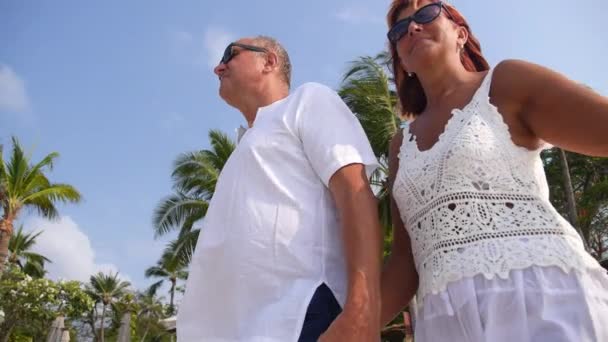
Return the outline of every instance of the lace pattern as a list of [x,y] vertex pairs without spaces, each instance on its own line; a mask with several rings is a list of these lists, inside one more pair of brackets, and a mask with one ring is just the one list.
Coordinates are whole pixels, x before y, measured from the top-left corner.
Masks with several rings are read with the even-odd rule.
[[428,150],[419,151],[415,138],[405,133],[399,156],[400,162],[393,190],[393,194],[411,239],[413,253],[420,280],[419,295],[422,300],[426,294],[442,292],[450,282],[480,274],[489,279],[498,276],[506,279],[510,270],[536,266],[558,266],[567,273],[574,268],[599,267],[598,263],[585,252],[580,238],[574,229],[550,204],[547,184],[540,156],[540,150],[533,151],[514,145],[502,116],[490,102],[488,97],[492,72],[490,71],[468,105],[461,110],[456,109],[436,144]]

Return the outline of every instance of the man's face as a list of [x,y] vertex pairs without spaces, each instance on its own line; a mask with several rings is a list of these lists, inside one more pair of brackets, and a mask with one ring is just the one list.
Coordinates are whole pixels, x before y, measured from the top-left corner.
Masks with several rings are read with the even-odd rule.
[[[266,54],[263,52],[249,50],[245,47],[231,46],[232,57],[227,63],[221,62],[215,67],[214,72],[220,79],[220,85],[219,92],[221,97],[230,104],[235,102],[234,100],[240,96],[246,95],[248,90],[256,87],[262,79]],[[258,46],[252,39],[241,39],[234,43],[252,46]]]

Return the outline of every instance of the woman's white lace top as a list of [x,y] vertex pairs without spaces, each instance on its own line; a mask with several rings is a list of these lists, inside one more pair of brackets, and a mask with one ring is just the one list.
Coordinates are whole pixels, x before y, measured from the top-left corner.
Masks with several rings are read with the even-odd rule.
[[443,291],[448,283],[481,274],[490,279],[496,277],[507,278],[510,270],[538,266],[557,266],[567,273],[572,269],[601,267],[584,249],[582,241],[576,231],[551,205],[545,176],[539,150],[533,151],[515,145],[501,115],[489,101],[489,92],[492,76],[491,69],[469,103],[463,110],[456,109],[436,144],[430,150],[420,151],[413,136],[406,131],[399,155],[400,161],[392,193],[410,237],[416,266],[420,281],[418,298],[422,301],[427,294]]

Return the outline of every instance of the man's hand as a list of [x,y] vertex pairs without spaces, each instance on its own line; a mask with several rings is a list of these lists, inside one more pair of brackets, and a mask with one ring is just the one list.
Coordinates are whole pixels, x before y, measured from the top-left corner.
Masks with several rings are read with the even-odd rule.
[[364,320],[363,317],[356,317],[357,313],[342,312],[330,326],[326,332],[321,335],[318,341],[321,342],[342,342],[346,341],[353,342],[364,342],[377,341],[380,335],[378,327],[371,322],[374,320]]
[[[359,295],[348,299],[342,312],[330,326],[325,333],[322,334],[319,341],[323,342],[362,341],[360,342],[378,341],[380,334],[379,318],[380,306],[380,302],[379,297],[373,301],[371,296],[359,290]],[[368,286],[364,284],[368,282],[365,278],[364,274],[361,273],[353,275],[355,279],[352,288],[359,289],[363,289]]]

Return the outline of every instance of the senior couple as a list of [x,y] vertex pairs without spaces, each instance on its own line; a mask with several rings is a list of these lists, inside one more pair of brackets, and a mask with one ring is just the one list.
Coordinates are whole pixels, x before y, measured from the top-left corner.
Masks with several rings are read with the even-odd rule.
[[577,232],[551,205],[540,155],[542,149],[552,145],[587,155],[608,156],[608,100],[548,69],[525,61],[505,60],[490,69],[466,20],[452,5],[432,0],[393,0],[388,13],[388,39],[400,113],[415,119],[390,141],[389,178],[393,224],[392,256],[382,265],[382,236],[375,197],[367,179],[378,164],[360,123],[338,95],[328,87],[310,82],[291,90],[291,60],[282,45],[273,38],[262,36],[241,39],[228,45],[214,72],[219,78],[219,94],[226,103],[240,111],[249,125],[220,175],[201,230],[177,322],[178,341],[379,341],[381,328],[393,319],[417,294],[415,341],[608,341],[608,276],[586,251]]

